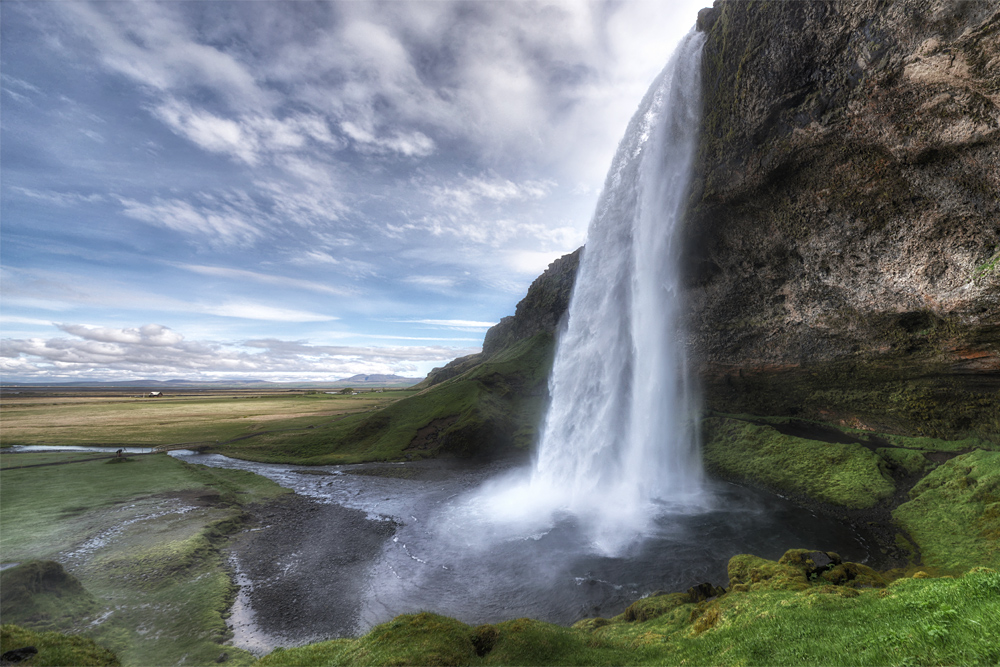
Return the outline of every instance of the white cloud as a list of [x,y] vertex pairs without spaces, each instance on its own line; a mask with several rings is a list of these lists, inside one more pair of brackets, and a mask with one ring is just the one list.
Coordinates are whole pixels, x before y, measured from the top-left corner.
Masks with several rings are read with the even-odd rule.
[[476,348],[440,346],[388,346],[312,345],[305,341],[288,341],[277,339],[256,339],[239,342],[189,341],[176,331],[154,324],[123,328],[98,327],[63,323],[59,328],[73,337],[52,338],[4,339],[0,342],[0,368],[7,378],[16,377],[21,381],[75,378],[118,379],[183,377],[194,379],[208,379],[235,374],[252,375],[276,380],[333,379],[358,373],[411,373],[419,366],[447,361],[455,357],[475,352]]
[[519,183],[496,176],[487,177],[480,176],[473,178],[466,177],[462,182],[441,186],[432,186],[430,190],[431,201],[436,207],[457,209],[464,212],[471,211],[476,204],[485,200],[494,203],[544,199],[556,185],[552,180],[529,180]]
[[435,276],[418,275],[405,278],[404,282],[427,288],[438,290],[447,290],[455,287],[458,283],[457,279],[449,276]]
[[343,132],[354,141],[360,151],[364,152],[391,153],[395,152],[408,157],[426,157],[434,152],[434,142],[424,134],[418,131],[407,133],[397,131],[388,136],[380,137],[352,122],[344,121],[340,126]]
[[33,199],[47,202],[62,207],[70,207],[82,204],[91,204],[106,201],[105,197],[97,193],[83,194],[71,192],[47,191],[41,191],[17,186],[13,186],[11,190]]
[[4,325],[11,324],[24,324],[42,326],[52,325],[54,323],[51,320],[25,317],[18,316],[4,315],[0,320]]
[[212,305],[202,305],[198,308],[201,312],[218,316],[276,322],[319,322],[332,321],[338,319],[337,317],[313,312],[275,307],[257,303],[242,301],[234,301],[225,303]]
[[444,320],[434,319],[418,319],[414,320],[407,320],[404,322],[428,325],[435,327],[465,331],[480,331],[484,332],[497,323],[495,322],[488,322],[464,320],[452,320],[448,319]]
[[169,99],[155,107],[154,114],[175,132],[191,141],[206,151],[232,156],[252,166],[259,162],[257,137],[253,134],[245,132],[238,122],[217,116],[204,110],[197,110],[185,103],[173,99]]
[[351,290],[336,287],[314,281],[267,274],[246,270],[221,267],[198,265],[179,265],[179,268],[203,275],[215,276],[235,280],[245,281],[246,280],[289,288],[320,292],[341,296],[351,293]]
[[93,5],[77,1],[61,8],[72,16],[72,21],[87,34],[105,66],[150,88],[169,95],[202,87],[222,95],[230,104],[242,106],[258,106],[270,98],[258,85],[249,67],[233,54],[200,42],[186,24],[184,18],[168,5],[142,2]]
[[263,236],[261,221],[255,219],[257,212],[252,202],[245,195],[226,202],[217,207],[195,206],[187,201],[179,199],[166,200],[156,197],[149,204],[126,198],[119,198],[124,215],[180,232],[204,237],[221,245],[249,245]]
[[79,337],[86,340],[108,343],[117,343],[140,344],[157,347],[177,345],[183,341],[183,336],[161,325],[151,324],[136,328],[117,329],[104,327],[94,327],[78,324],[58,324],[57,327],[65,332]]

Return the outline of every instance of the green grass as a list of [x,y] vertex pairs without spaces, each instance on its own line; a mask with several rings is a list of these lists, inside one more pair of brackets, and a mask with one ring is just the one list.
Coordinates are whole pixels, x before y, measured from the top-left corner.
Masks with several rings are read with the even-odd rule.
[[[5,602],[8,576],[32,582],[31,576],[17,574],[41,567],[34,559],[58,559],[82,587],[79,591],[69,584],[56,591],[36,587],[29,600],[4,609],[4,620],[32,629],[81,633],[116,653],[123,664],[140,666],[170,664],[183,660],[190,664],[211,664],[225,650],[234,664],[246,664],[253,658],[247,653],[221,644],[230,635],[223,619],[235,594],[220,549],[223,539],[241,526],[240,504],[265,501],[288,492],[268,480],[247,472],[194,466],[162,454],[134,457],[133,462],[117,466],[98,461],[15,470],[0,470],[0,522],[3,528],[0,552],[3,562],[30,562],[4,572]],[[45,454],[46,459],[68,458],[63,454]]]
[[97,645],[93,640],[79,636],[69,636],[54,632],[39,632],[9,624],[0,625],[0,653],[33,645],[38,650],[37,654],[22,662],[16,663],[25,667],[65,667],[69,666],[90,667],[116,667],[120,664],[118,658],[110,651]]
[[[350,415],[336,422],[302,432],[267,435],[214,448],[221,453],[250,460],[307,464],[337,464],[375,461],[416,459],[444,454],[468,457],[528,449],[533,443],[544,403],[546,381],[552,358],[553,344],[551,335],[543,333],[515,344],[479,366],[400,401],[364,414]],[[420,431],[429,427],[431,432],[419,438]]]
[[15,619],[19,622],[30,621],[36,629],[42,630],[71,627],[81,619],[95,617],[104,607],[83,586],[77,578],[67,572],[59,563],[52,561],[31,561],[0,571],[0,589],[3,593],[0,603],[0,615],[8,621]]
[[879,456],[859,444],[832,444],[785,435],[768,425],[758,425],[735,419],[712,417],[703,422],[705,442],[703,453],[706,467],[710,472],[729,478],[748,480],[774,490],[801,495],[848,508],[867,508],[893,495],[895,484],[882,473]]
[[934,464],[924,456],[924,453],[930,450],[918,450],[884,447],[876,449],[876,454],[885,460],[894,464],[902,469],[908,474],[915,474],[926,471],[934,467]]
[[[714,600],[693,603],[676,594],[646,600],[651,613],[639,616],[624,614],[611,619],[587,619],[567,628],[524,618],[475,628],[431,613],[400,616],[357,639],[344,639],[277,651],[259,660],[258,665],[316,666],[325,665],[917,665],[994,665],[1000,658],[1000,646],[993,639],[1000,634],[1000,573],[980,567],[958,579],[944,578],[901,579],[877,588],[858,588],[836,585],[822,579],[811,584],[800,570],[792,583],[742,592],[732,591]],[[757,559],[765,567],[795,571],[795,566]]]
[[404,390],[381,393],[362,393],[356,396],[331,395],[323,393],[284,393],[275,395],[201,396],[170,397],[157,399],[143,398],[75,396],[63,397],[5,397],[2,409],[4,447],[14,444],[147,446],[181,443],[212,443],[273,430],[302,429],[324,425],[346,414],[361,412],[389,404],[412,393]]
[[931,472],[910,491],[910,501],[899,506],[893,513],[894,519],[907,530],[920,547],[925,563],[947,570],[960,571],[973,564],[1000,567],[1000,453],[978,450],[954,458]]
[[[4,526],[0,545],[0,557],[5,562],[50,557],[80,542],[89,534],[110,528],[118,521],[103,511],[138,498],[140,505],[152,511],[158,504],[157,494],[188,490],[231,492],[236,488],[245,491],[246,500],[262,499],[284,491],[272,483],[250,473],[192,466],[164,454],[135,457],[135,463],[117,466],[98,460],[35,468],[0,470],[0,525]],[[37,460],[56,461],[67,458],[66,453],[30,455]],[[10,458],[25,456],[17,453]]]

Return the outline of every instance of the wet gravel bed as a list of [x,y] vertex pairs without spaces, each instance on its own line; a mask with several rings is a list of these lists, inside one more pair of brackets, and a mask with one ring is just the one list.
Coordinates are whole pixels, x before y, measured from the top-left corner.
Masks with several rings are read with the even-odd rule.
[[[322,504],[297,494],[290,494],[275,502],[247,508],[251,518],[247,530],[233,539],[228,549],[242,586],[240,596],[248,605],[238,600],[230,620],[235,632],[234,643],[260,648],[275,644],[287,645],[357,634],[358,617],[369,568],[397,528],[392,520],[375,517],[363,511],[332,504]],[[255,633],[268,636],[254,640]]]

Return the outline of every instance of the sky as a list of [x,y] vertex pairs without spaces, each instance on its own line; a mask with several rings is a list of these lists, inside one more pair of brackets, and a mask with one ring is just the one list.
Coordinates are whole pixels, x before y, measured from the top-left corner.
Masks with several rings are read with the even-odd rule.
[[583,2],[427,1],[5,2],[0,5],[0,375],[6,383],[144,379],[330,381],[365,372],[419,377],[459,356],[479,351],[487,328],[511,313],[533,280],[556,258],[581,246],[618,141],[647,88],[708,0],[630,0]]

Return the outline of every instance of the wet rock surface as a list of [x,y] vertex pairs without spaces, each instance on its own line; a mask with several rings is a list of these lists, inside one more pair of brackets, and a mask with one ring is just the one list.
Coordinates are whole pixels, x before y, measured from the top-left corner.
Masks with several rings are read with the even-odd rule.
[[[253,610],[252,619],[241,618],[234,612],[233,622],[237,633],[261,631],[273,637],[313,638],[317,639],[350,636],[357,633],[358,615],[369,567],[382,550],[384,542],[395,533],[396,525],[392,520],[375,519],[363,511],[332,504],[321,504],[297,494],[267,505],[250,507],[251,528],[234,539],[229,549],[241,578],[252,582],[244,591]],[[253,627],[240,629],[239,624],[249,622]]]

